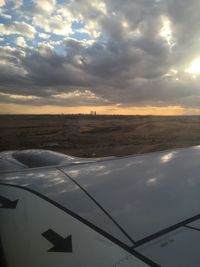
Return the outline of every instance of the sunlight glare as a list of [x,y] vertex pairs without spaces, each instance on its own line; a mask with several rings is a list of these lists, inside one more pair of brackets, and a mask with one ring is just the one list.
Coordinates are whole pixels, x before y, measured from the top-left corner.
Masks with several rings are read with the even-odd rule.
[[185,71],[191,74],[200,74],[200,58],[196,58],[196,59],[192,61],[191,66],[187,69]]
[[174,156],[176,152],[172,152],[168,153],[161,157],[161,163],[166,163],[170,161]]

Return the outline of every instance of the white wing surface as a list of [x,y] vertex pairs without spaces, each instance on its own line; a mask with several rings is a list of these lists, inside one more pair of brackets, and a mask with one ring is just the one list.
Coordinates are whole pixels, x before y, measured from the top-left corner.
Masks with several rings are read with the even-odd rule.
[[[1,243],[8,267],[23,266],[120,266],[124,267],[135,266],[146,266],[187,267],[200,265],[200,256],[199,252],[200,234],[200,147],[190,148],[119,158],[83,160],[48,151],[42,151],[43,156],[38,161],[35,155],[41,151],[29,151],[23,152],[23,157],[15,152],[0,153],[0,163],[2,167],[0,186]],[[16,168],[9,168],[12,164]],[[24,158],[24,154],[30,155]],[[41,162],[45,162],[43,168]]]

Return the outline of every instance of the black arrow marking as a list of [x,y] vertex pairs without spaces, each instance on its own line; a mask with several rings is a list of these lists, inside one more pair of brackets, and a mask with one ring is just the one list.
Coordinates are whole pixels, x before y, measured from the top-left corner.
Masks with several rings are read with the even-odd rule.
[[72,237],[70,234],[68,237],[64,238],[59,235],[51,229],[50,229],[41,234],[48,240],[48,241],[54,245],[53,247],[48,250],[48,252],[59,252],[72,253]]
[[0,196],[0,208],[3,209],[15,209],[17,205],[18,201],[19,200],[12,201],[4,197]]

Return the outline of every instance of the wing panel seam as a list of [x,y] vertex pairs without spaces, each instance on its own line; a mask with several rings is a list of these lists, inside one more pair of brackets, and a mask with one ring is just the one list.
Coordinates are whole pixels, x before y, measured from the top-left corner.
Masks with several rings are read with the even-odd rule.
[[106,209],[102,207],[101,204],[99,204],[97,200],[90,194],[75,180],[69,175],[61,169],[58,167],[56,167],[56,168],[69,178],[72,182],[76,184],[88,197],[101,209],[109,218],[117,227],[129,240],[130,241],[134,244],[136,244],[136,243],[127,233],[117,222],[109,213],[109,212],[105,210]]
[[171,232],[181,227],[186,227],[186,225],[195,221],[199,219],[200,219],[200,214],[198,214],[194,216],[189,218],[189,219],[184,220],[178,223],[164,229],[151,235],[144,238],[136,242],[136,245],[132,247],[134,248],[138,247],[147,243],[154,240],[155,239]]
[[145,256],[144,255],[128,246],[121,241],[111,235],[100,228],[94,225],[90,222],[86,220],[77,214],[65,207],[64,207],[58,203],[36,191],[27,187],[22,186],[13,184],[8,184],[0,182],[0,185],[12,187],[17,188],[30,192],[35,195],[36,195],[44,200],[48,202],[54,206],[60,209],[71,216],[89,227],[100,234],[114,243],[128,252],[145,263],[152,267],[162,267],[150,259]]

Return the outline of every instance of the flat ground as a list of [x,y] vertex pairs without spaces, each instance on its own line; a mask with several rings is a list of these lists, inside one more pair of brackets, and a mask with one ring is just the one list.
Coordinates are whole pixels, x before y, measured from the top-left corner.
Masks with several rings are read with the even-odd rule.
[[196,145],[200,145],[200,116],[179,116],[171,117],[149,116],[92,116],[82,115],[78,116],[52,115],[22,115],[0,115],[0,151],[7,150],[36,148],[41,149],[49,149],[71,155],[83,157],[120,156],[157,151],[174,148],[191,146]]

